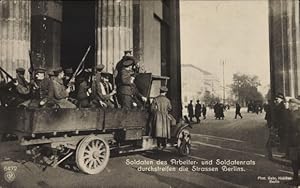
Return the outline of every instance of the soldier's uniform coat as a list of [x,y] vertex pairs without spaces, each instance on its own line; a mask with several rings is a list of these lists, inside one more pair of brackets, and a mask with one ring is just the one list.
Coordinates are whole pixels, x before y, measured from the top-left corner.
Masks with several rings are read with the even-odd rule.
[[170,129],[171,120],[169,116],[169,113],[172,109],[171,103],[169,99],[165,96],[161,95],[153,99],[151,106],[151,107],[153,113],[153,117],[152,121],[153,123],[152,125],[154,129],[154,135],[155,137],[166,138],[171,138]]
[[56,78],[52,80],[49,88],[49,97],[54,99],[61,108],[76,108],[76,106],[72,103],[67,100],[67,98],[69,95],[63,83],[63,80],[58,78]]
[[131,78],[132,71],[124,69],[123,69],[120,74],[120,81],[118,89],[118,93],[120,100],[122,108],[126,108],[129,109],[132,107],[134,91],[134,88],[132,87]]
[[88,91],[89,87],[87,81],[83,80],[85,81],[82,81],[79,85],[77,96],[77,99],[79,103],[79,107],[89,107],[89,100]]
[[95,76],[95,78],[93,80],[92,86],[93,100],[93,104],[96,104],[97,106],[101,106],[100,100],[103,104],[104,103],[109,107],[113,108],[114,106],[110,101],[111,97],[112,96],[107,93],[106,93],[101,76],[101,73],[97,73]]

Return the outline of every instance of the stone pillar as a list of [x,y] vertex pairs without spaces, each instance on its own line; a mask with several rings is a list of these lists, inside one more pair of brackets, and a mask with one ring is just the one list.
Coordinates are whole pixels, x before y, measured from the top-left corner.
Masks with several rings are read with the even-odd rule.
[[32,21],[31,30],[31,48],[33,53],[32,58],[35,67],[43,67],[48,69],[52,69],[60,66],[61,48],[61,38],[62,16],[62,1],[44,0],[36,0],[32,2],[32,16],[31,23]]
[[98,8],[96,12],[97,28],[97,64],[101,64],[105,65],[105,71],[112,72],[112,71],[116,64],[122,57],[124,51],[129,49],[133,50],[133,29],[132,25],[133,15],[133,4],[132,0],[120,0],[116,1],[106,0],[98,0]]
[[170,45],[169,43],[170,51],[170,60],[168,66],[170,79],[169,88],[170,90],[168,94],[171,99],[172,104],[173,108],[172,112],[173,116],[175,116],[177,120],[181,117],[182,117],[182,111],[181,90],[181,57],[180,53],[181,49],[180,44],[180,4],[179,0],[172,0],[174,1],[170,1],[170,9],[169,7],[170,12],[169,16],[170,20],[170,26],[169,30],[170,40],[169,39]]
[[288,1],[282,0],[278,1],[274,0],[270,0],[269,3],[270,44],[270,56],[271,78],[271,84],[272,96],[276,95],[276,93],[281,92],[285,95],[295,97],[299,95],[299,86],[298,77],[300,69],[300,63],[299,44],[300,40],[299,36],[300,32],[299,27],[299,3],[296,1]]
[[28,70],[29,64],[30,37],[31,1],[25,0],[1,0],[0,3],[0,66],[8,72],[14,76],[15,74],[15,69],[18,67],[23,67]]

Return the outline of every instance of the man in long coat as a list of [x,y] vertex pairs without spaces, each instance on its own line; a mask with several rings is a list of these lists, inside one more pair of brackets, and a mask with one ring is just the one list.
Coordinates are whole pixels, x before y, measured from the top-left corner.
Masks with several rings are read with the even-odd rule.
[[166,96],[168,89],[168,88],[164,86],[160,88],[160,95],[153,99],[151,106],[151,109],[153,114],[153,118],[152,125],[154,129],[154,135],[157,139],[159,148],[160,147],[164,147],[166,146],[166,142],[171,136],[170,130],[171,118],[168,113],[172,110],[172,106],[170,101]]
[[200,123],[201,112],[202,108],[200,103],[199,102],[201,101],[197,100],[197,102],[195,106],[195,116],[197,120],[197,123]]

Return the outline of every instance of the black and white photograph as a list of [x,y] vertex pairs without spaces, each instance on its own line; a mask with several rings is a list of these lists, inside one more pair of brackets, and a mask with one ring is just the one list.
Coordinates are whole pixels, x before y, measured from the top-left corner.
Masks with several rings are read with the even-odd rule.
[[0,0],[0,188],[99,188],[243,188],[279,188],[300,187],[300,0]]

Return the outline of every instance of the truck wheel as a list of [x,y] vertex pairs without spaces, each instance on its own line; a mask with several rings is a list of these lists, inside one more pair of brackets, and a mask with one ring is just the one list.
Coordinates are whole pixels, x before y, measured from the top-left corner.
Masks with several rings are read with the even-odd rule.
[[191,152],[191,137],[190,133],[187,129],[183,129],[183,131],[182,129],[178,135],[177,144],[179,154],[185,156],[189,155]]
[[92,135],[85,138],[80,142],[76,150],[76,163],[79,169],[85,173],[90,174],[97,174],[101,172],[106,166],[109,160],[110,155],[110,151],[109,146],[105,140],[96,136]]

